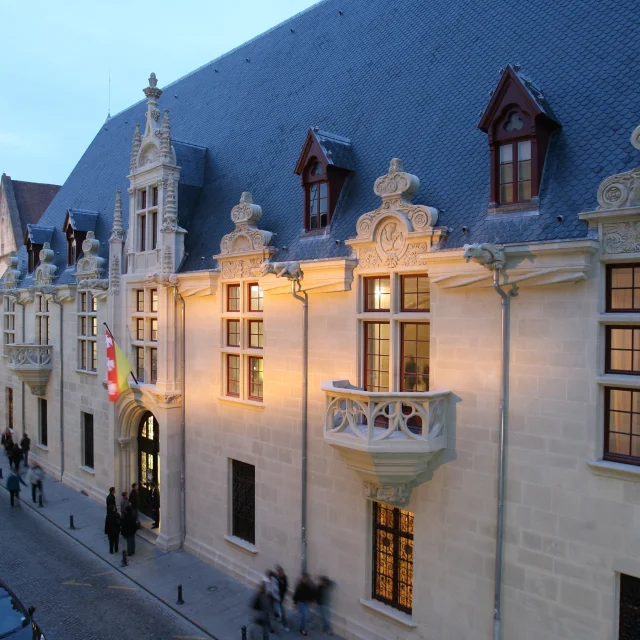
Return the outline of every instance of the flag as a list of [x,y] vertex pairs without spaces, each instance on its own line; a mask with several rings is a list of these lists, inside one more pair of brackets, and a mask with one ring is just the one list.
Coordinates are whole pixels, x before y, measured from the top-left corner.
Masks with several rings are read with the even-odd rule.
[[106,330],[105,335],[106,344],[107,366],[108,396],[109,400],[113,402],[117,401],[121,393],[129,388],[128,378],[132,369],[127,357],[117,344],[109,330]]

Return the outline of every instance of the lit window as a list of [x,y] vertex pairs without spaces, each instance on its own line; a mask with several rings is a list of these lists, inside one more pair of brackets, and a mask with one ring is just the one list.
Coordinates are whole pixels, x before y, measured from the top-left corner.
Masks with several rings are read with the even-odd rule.
[[227,346],[238,347],[240,346],[240,320],[227,320]]
[[532,196],[531,179],[531,140],[526,140],[500,146],[500,204],[507,204],[517,202],[525,202],[530,200]]
[[249,363],[248,367],[249,371],[249,386],[248,395],[250,399],[262,401],[263,397],[263,358],[252,356],[248,358]]
[[389,390],[389,372],[390,370],[389,349],[390,328],[389,323],[380,323],[366,322],[365,327],[365,389],[369,391],[381,391],[385,392]]
[[429,391],[429,360],[430,344],[429,331],[430,325],[426,323],[402,323],[401,328],[401,368],[401,391],[420,392]]
[[254,348],[263,348],[263,321],[259,320],[257,321],[251,319],[248,323],[249,329],[249,347]]
[[226,358],[227,364],[227,395],[234,396],[240,396],[240,356],[237,355],[227,354]]
[[605,388],[605,422],[604,459],[612,461],[635,465],[640,465],[640,391],[617,388]]
[[401,276],[402,298],[401,311],[429,311],[430,307],[430,283],[427,275],[406,275]]
[[227,311],[232,312],[236,312],[240,311],[240,284],[233,284],[231,285],[227,285]]
[[372,277],[364,279],[365,287],[365,311],[389,311],[391,298],[390,289],[390,277]]
[[248,285],[247,284],[249,300],[248,298],[248,310],[253,312],[254,311],[260,312],[263,311],[263,291],[258,283],[253,283]]
[[158,333],[158,289],[139,289],[134,292],[135,311],[131,320],[130,328],[134,342],[135,374],[139,382],[156,383],[158,374],[158,355],[157,351]]

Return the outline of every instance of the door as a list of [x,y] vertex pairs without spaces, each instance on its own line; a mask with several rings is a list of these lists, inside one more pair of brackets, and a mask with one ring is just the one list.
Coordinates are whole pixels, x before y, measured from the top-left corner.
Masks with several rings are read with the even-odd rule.
[[154,416],[148,412],[143,417],[141,421],[137,440],[138,444],[138,477],[140,504],[139,510],[149,517],[153,517],[150,501],[151,491],[153,483],[159,486],[159,427],[158,422]]

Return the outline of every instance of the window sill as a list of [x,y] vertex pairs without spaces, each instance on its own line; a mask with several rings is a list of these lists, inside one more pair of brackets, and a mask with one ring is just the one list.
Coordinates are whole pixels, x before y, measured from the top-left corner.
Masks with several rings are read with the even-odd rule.
[[93,468],[83,465],[79,465],[79,467],[80,469],[88,474],[95,476],[95,471]]
[[490,203],[488,207],[487,213],[489,217],[500,217],[503,215],[519,217],[530,216],[536,216],[540,215],[539,204],[539,198],[534,196],[530,201],[518,203],[501,205],[498,206],[496,203]]
[[259,553],[258,549],[252,544],[235,536],[225,535],[224,538],[226,542],[239,549],[243,551],[252,555],[255,555]]
[[330,237],[331,233],[331,228],[329,224],[328,226],[320,229],[305,230],[300,234],[300,238],[304,239],[305,238],[321,238]]
[[265,409],[265,404],[251,400],[246,400],[229,396],[219,396],[218,399],[222,403],[234,405],[239,405],[251,409],[261,411]]
[[627,480],[634,482],[640,482],[640,466],[629,465],[605,460],[594,460],[586,462],[590,469],[595,475],[617,479]]
[[602,386],[621,387],[640,389],[640,376],[619,374],[605,374],[597,377],[597,384]]
[[636,325],[640,324],[640,315],[637,313],[624,311],[626,312],[609,312],[600,314],[598,321],[601,324],[625,324]]
[[97,371],[92,371],[80,369],[76,369],[76,373],[81,374],[97,377]]
[[413,621],[411,616],[382,603],[372,599],[371,600],[361,599],[360,603],[367,608],[376,613],[408,629],[415,629],[418,625]]
[[38,443],[36,443],[35,447],[43,451],[48,452],[49,450],[48,446]]

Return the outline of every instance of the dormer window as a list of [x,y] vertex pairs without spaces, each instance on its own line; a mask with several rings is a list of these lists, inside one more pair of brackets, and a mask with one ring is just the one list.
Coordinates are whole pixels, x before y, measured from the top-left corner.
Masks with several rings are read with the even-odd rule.
[[310,129],[294,172],[300,176],[304,192],[304,228],[306,232],[315,232],[328,228],[335,213],[339,197],[348,175],[353,170],[352,147],[348,139],[315,129]]
[[540,184],[550,135],[559,125],[540,91],[519,75],[516,68],[507,66],[479,124],[479,128],[488,134],[491,160],[491,201],[489,205],[489,213],[538,208]]
[[67,266],[75,266],[82,254],[82,245],[89,231],[95,232],[96,225],[98,216],[98,212],[81,209],[70,208],[67,213],[63,227],[67,242]]
[[32,274],[40,263],[39,254],[43,247],[43,244],[36,244],[32,243],[28,238],[26,242],[26,246],[28,257],[28,273]]

